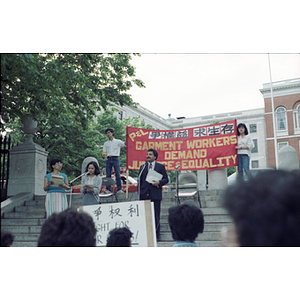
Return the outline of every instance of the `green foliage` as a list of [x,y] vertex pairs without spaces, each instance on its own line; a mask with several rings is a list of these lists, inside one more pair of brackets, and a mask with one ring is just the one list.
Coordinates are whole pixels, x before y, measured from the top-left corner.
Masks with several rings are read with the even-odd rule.
[[236,172],[236,167],[229,167],[231,168],[227,168],[227,177]]
[[130,95],[126,93],[134,83],[140,87],[144,87],[143,82],[135,78],[135,68],[130,64],[131,54],[1,54],[1,114],[4,120],[2,130],[9,127],[9,123],[17,117],[30,113],[36,120],[40,117],[56,117],[62,109],[68,114],[81,119],[83,128],[85,128],[88,119],[95,115],[95,112],[114,104],[122,105],[134,105]]
[[[48,161],[59,156],[64,162],[63,171],[70,176],[76,176],[80,174],[82,161],[86,156],[102,157],[102,145],[107,138],[101,128],[97,127],[93,120],[96,112],[115,104],[121,105],[136,105],[127,92],[134,83],[140,87],[144,87],[143,81],[135,78],[135,68],[130,64],[131,54],[2,54],[1,59],[1,115],[2,119],[1,126],[2,131],[9,129],[11,133],[13,144],[25,142],[25,134],[20,130],[22,126],[21,117],[29,112],[38,123],[38,129],[34,137],[34,141],[42,146],[49,152]],[[110,126],[116,129],[116,136],[124,141],[125,135],[125,126],[116,122],[118,118],[112,118],[112,115],[105,116],[100,121],[103,127]]]

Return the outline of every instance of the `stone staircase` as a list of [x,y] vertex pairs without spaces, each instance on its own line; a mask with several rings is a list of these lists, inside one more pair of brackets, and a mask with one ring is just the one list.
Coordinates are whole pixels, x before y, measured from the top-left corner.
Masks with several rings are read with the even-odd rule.
[[[9,231],[15,236],[14,241],[12,247],[36,247],[37,243],[41,230],[42,226],[46,219],[45,202],[45,196],[37,196],[36,194],[32,200],[24,201],[23,205],[16,206],[12,212],[7,212],[1,213],[1,230]],[[80,195],[76,194],[77,195],[72,195],[72,207],[77,208],[79,203]],[[69,202],[69,195],[68,200]]]
[[[222,207],[221,200],[221,191],[215,190],[213,191],[200,191],[201,209],[204,215],[204,229],[203,233],[198,235],[196,242],[199,247],[222,247],[220,233],[223,227],[227,227],[232,221],[226,210]],[[158,247],[172,247],[174,243],[168,222],[168,208],[171,206],[176,205],[174,198],[170,198],[162,202],[161,217],[161,221],[160,240],[157,244]],[[188,198],[180,201],[183,203],[189,202],[199,207],[198,199],[192,198]]]
[[[1,230],[10,231],[15,237],[12,247],[36,247],[42,226],[46,219],[45,204],[45,196],[34,196],[32,200],[25,201],[20,205],[15,206],[11,211],[7,211],[1,212]],[[201,191],[200,196],[205,223],[203,233],[198,235],[196,242],[200,247],[217,247],[221,246],[220,232],[222,228],[228,226],[231,220],[225,209],[221,208],[220,195],[220,191]],[[174,243],[168,223],[168,207],[176,205],[174,192],[168,192],[163,194],[162,208],[161,213],[161,238],[157,245],[159,247],[172,247]],[[72,208],[77,209],[79,205],[80,198],[80,194],[72,194]],[[126,200],[124,195],[118,195],[118,201],[133,201],[137,199],[131,194],[130,198]],[[191,197],[180,202],[187,202],[192,203],[199,207],[197,199]]]

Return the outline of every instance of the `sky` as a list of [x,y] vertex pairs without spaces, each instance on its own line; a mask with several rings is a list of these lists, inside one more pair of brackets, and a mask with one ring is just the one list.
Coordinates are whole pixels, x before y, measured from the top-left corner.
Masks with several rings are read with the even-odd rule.
[[[135,86],[129,92],[135,102],[164,118],[168,118],[168,113],[173,117],[193,117],[251,109],[264,108],[263,96],[259,90],[263,88],[263,84],[270,82],[270,77],[268,53],[262,54],[194,54],[166,53],[156,54],[144,53],[140,57],[134,56],[131,63],[136,69],[136,76],[143,81],[146,87],[142,89]],[[271,70],[272,82],[300,77],[300,54],[274,54],[269,54]]]

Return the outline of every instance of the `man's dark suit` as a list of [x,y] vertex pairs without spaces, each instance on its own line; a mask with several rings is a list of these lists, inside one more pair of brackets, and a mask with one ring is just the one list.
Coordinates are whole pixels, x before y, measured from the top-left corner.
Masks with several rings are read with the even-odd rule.
[[[162,186],[168,183],[168,178],[166,170],[164,165],[159,163],[155,161],[154,170],[159,173],[163,175],[162,180],[161,178],[160,183],[157,187],[147,182],[146,179],[148,172],[148,163],[145,164],[140,167],[139,175],[141,172],[140,180],[140,200],[145,200],[150,199],[154,204],[155,221],[156,225],[156,231],[157,239],[159,238],[160,226],[160,215],[162,195]],[[141,171],[142,169],[142,174]]]

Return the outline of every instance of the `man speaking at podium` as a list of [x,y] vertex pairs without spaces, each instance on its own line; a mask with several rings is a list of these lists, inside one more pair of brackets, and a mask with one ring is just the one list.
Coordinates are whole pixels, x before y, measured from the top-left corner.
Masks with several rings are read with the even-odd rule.
[[[160,215],[162,195],[162,186],[168,183],[168,178],[166,170],[164,165],[160,163],[156,162],[156,160],[158,157],[158,152],[154,149],[147,149],[147,159],[146,163],[141,166],[139,172],[139,179],[140,185],[139,192],[140,190],[139,200],[146,200],[150,199],[154,204],[155,223],[156,233],[156,237],[158,241],[160,232]],[[160,175],[161,179],[157,180],[153,179],[150,183],[146,181],[148,173],[152,169],[156,175]]]

